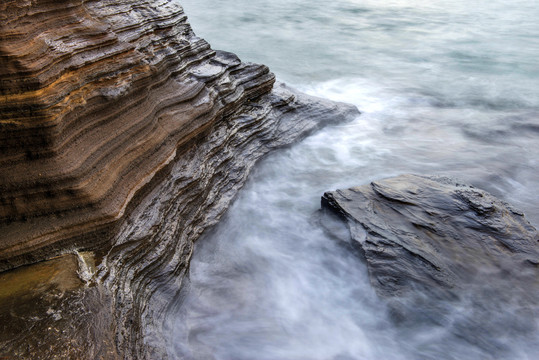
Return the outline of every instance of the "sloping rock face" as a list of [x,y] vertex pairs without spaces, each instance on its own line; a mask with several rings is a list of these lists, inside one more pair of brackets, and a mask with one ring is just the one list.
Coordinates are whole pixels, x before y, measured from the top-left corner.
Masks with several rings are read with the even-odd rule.
[[349,227],[352,243],[359,249],[367,264],[371,282],[377,293],[388,300],[396,320],[413,324],[428,321],[452,330],[453,334],[489,351],[499,351],[493,358],[506,358],[503,352],[509,341],[517,341],[519,336],[534,338],[538,332],[535,320],[539,314],[539,234],[521,212],[484,191],[448,178],[411,175],[402,176],[376,181],[368,185],[324,193],[321,205],[344,218]]
[[213,51],[208,44],[193,33],[180,6],[172,1],[75,1],[40,1],[3,1],[0,7],[0,128],[0,223],[2,227],[0,246],[0,270],[44,258],[57,248],[102,246],[105,236],[124,214],[132,198],[177,156],[177,151],[252,100],[271,91],[275,76],[265,66],[242,63],[232,54]]
[[275,78],[264,65],[243,64],[233,55],[213,51],[207,43],[194,35],[180,6],[172,1],[40,1],[3,1],[0,7],[0,91],[2,98],[0,105],[0,223],[2,227],[0,246],[0,270],[49,256],[56,249],[71,246],[88,248],[101,246],[111,228],[123,215],[133,196],[176,157],[178,149],[236,110],[243,103],[270,91]]
[[[266,66],[242,62],[233,54],[212,50],[205,41],[194,34],[180,5],[170,0],[145,1],[123,0],[6,1],[0,5],[0,271],[68,252],[86,250],[94,252],[99,265],[94,278],[86,286],[67,295],[70,305],[60,310],[76,318],[75,308],[86,308],[85,317],[77,329],[58,328],[54,344],[36,334],[34,343],[26,338],[0,339],[1,347],[11,356],[46,358],[57,356],[76,358],[110,357],[110,349],[99,349],[100,329],[106,328],[113,333],[118,356],[129,358],[165,358],[166,353],[161,334],[166,309],[180,304],[179,290],[192,250],[193,243],[207,227],[215,224],[242,185],[255,161],[272,149],[289,144],[324,124],[348,120],[359,114],[354,107],[308,97],[278,84]],[[30,315],[28,321],[47,321]]]
[[[166,358],[166,344],[162,344],[163,320],[174,307],[181,306],[180,288],[195,242],[205,229],[217,222],[247,178],[248,173],[257,160],[270,150],[289,144],[329,121],[344,121],[357,114],[355,108],[291,92],[285,85],[277,84],[271,93],[263,96],[255,103],[247,103],[223,122],[219,123],[205,139],[182,154],[172,167],[166,179],[145,196],[122,225],[113,239],[114,245],[106,256],[102,271],[99,275],[100,281],[115,294],[115,301],[121,323],[119,327],[129,331],[120,332],[118,340],[122,347],[135,347],[136,358]],[[142,319],[141,324],[133,323],[132,319]]]

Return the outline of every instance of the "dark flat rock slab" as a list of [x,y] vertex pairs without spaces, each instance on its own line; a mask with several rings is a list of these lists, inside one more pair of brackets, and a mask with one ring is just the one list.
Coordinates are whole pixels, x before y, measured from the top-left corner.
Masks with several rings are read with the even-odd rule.
[[403,175],[398,177],[375,181],[368,185],[324,193],[322,200],[323,206],[330,208],[345,218],[349,226],[352,239],[359,244],[365,255],[373,285],[381,295],[398,295],[417,287],[449,289],[471,283],[476,276],[501,270],[514,271],[536,270],[539,259],[538,231],[528,222],[523,214],[506,203],[484,191],[445,177],[429,177],[413,175]]
[[[401,333],[412,338],[420,333],[429,334],[442,331],[441,343],[452,344],[456,338],[466,341],[486,359],[515,359],[514,346],[533,352],[539,347],[537,320],[539,316],[539,236],[537,231],[526,219],[523,213],[484,191],[448,178],[411,175],[404,175],[373,182],[367,185],[324,193],[322,207],[344,218],[349,228],[352,245],[366,261],[372,286],[387,303],[390,317],[399,325]],[[329,232],[337,228],[335,222],[325,221],[324,225]]]

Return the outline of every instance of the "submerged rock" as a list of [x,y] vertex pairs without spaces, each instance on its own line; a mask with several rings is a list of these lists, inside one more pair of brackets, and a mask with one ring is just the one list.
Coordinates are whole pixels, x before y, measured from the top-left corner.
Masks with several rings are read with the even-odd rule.
[[[165,309],[179,305],[179,290],[196,240],[206,228],[216,223],[245,181],[254,163],[270,150],[289,144],[323,125],[352,119],[359,113],[355,107],[306,96],[277,83],[267,66],[243,62],[231,53],[213,50],[208,43],[194,34],[180,5],[173,0],[28,1],[8,0],[0,3],[0,262],[0,272],[76,251],[92,251],[98,267],[91,284],[65,291],[65,306],[59,309],[70,324],[49,327],[45,316],[36,327],[32,322],[39,314],[26,317],[20,328],[33,328],[35,332],[30,338],[9,330],[0,334],[0,356],[31,358],[69,357],[95,359],[113,353],[124,358],[166,358],[162,337]],[[50,328],[63,335],[58,339],[72,339],[61,344],[39,333]],[[7,309],[1,315],[4,322],[17,312]]]
[[346,220],[349,229],[353,246],[359,250],[367,265],[372,285],[380,296],[387,300],[393,320],[413,328],[428,323],[426,334],[435,331],[432,324],[448,329],[452,335],[468,341],[492,354],[492,359],[514,358],[515,354],[504,353],[514,340],[537,348],[537,325],[535,320],[539,315],[539,234],[521,212],[484,191],[445,177],[404,175],[372,182],[371,184],[348,189],[326,192],[322,198],[322,206]]

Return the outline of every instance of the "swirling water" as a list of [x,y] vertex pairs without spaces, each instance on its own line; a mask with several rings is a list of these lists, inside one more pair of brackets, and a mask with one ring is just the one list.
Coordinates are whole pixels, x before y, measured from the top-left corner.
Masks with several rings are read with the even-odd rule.
[[[479,343],[472,334],[451,327],[452,320],[464,315],[466,306],[456,306],[445,326],[429,326],[407,329],[396,326],[388,316],[386,304],[372,291],[364,264],[340,242],[326,233],[313,220],[324,191],[363,184],[373,180],[403,173],[452,175],[487,190],[523,210],[536,228],[539,224],[539,11],[537,0],[502,1],[498,0],[385,0],[309,0],[222,0],[182,0],[196,34],[207,39],[214,48],[236,52],[243,60],[266,63],[280,79],[311,94],[356,104],[363,114],[353,122],[324,129],[295,146],[269,156],[257,168],[222,222],[198,242],[179,312],[169,314],[171,357],[202,359],[539,359],[538,318],[530,316],[523,332],[501,329],[492,341]],[[502,308],[499,312],[511,314],[512,308]]]

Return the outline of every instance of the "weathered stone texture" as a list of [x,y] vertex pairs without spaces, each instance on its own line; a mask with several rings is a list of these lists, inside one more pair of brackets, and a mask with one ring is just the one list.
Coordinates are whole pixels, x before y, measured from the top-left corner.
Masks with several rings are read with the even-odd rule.
[[390,316],[403,336],[418,333],[431,333],[443,328],[443,342],[452,344],[456,338],[478,348],[490,359],[514,359],[515,343],[533,347],[537,345],[539,306],[539,234],[521,212],[484,191],[448,178],[411,175],[404,175],[349,189],[326,192],[321,203],[344,218],[349,227],[352,243],[366,262],[372,286],[387,304]]
[[414,175],[403,175],[398,177],[375,181],[368,185],[325,193],[322,199],[323,206],[331,209],[346,219],[352,238],[364,253],[373,285],[382,296],[398,296],[425,288],[431,292],[464,287],[478,279],[483,279],[485,274],[496,274],[502,271],[509,271],[516,276],[527,271],[536,272],[539,261],[539,235],[536,229],[529,223],[521,212],[484,191],[445,177],[430,177]]
[[[180,5],[172,0],[99,0],[25,1],[5,0],[0,5],[0,271],[46,259],[59,254],[85,250],[95,252],[98,270],[89,286],[66,293],[65,304],[43,301],[76,327],[49,326],[47,316],[32,324],[37,308],[19,325],[37,329],[58,329],[69,342],[57,345],[46,336],[17,337],[17,331],[0,333],[0,346],[11,356],[34,358],[72,357],[94,359],[113,353],[125,358],[166,358],[163,323],[167,308],[180,305],[179,292],[195,242],[204,230],[216,223],[239,190],[255,162],[271,149],[292,143],[322,125],[348,120],[359,114],[354,107],[309,97],[279,84],[266,66],[241,62],[234,54],[214,50],[193,32]],[[77,308],[85,308],[84,314],[77,314]],[[100,343],[99,334],[108,337]]]
[[59,248],[100,246],[111,226],[121,218],[132,197],[175,157],[178,149],[237,109],[244,102],[269,92],[275,79],[265,66],[241,63],[237,58],[225,53],[216,54],[204,40],[194,35],[180,6],[172,1],[40,1],[3,1],[0,8],[0,222],[2,229],[0,241],[0,270],[44,258]]

